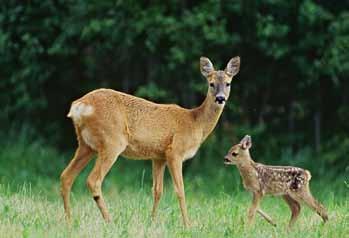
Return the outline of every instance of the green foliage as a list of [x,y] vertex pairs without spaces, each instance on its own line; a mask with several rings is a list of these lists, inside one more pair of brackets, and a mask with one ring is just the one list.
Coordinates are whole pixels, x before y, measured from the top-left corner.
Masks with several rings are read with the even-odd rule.
[[150,82],[150,83],[144,86],[140,86],[136,92],[135,91],[135,95],[139,97],[146,98],[154,100],[165,100],[168,96],[168,92],[158,87],[154,82]]
[[1,149],[0,154],[0,159],[1,163],[0,170],[0,183],[4,184],[8,183],[15,184],[27,183],[36,184],[43,179],[59,179],[59,172],[63,170],[65,163],[65,156],[59,154],[55,148],[47,146],[43,141],[37,138],[29,128],[25,128],[19,131],[13,131],[5,136],[3,133],[1,136],[1,141],[0,145]]
[[242,60],[241,71],[232,84],[232,94],[220,124],[219,137],[226,137],[226,131],[236,136],[257,131],[254,135],[262,157],[274,161],[286,150],[293,156],[312,148],[310,153],[319,158],[324,165],[329,164],[341,170],[346,163],[343,155],[346,144],[337,149],[337,141],[345,141],[349,133],[348,61],[349,31],[348,4],[344,1],[330,4],[326,1],[301,0],[297,1],[268,0],[258,1],[219,1],[207,0],[196,3],[189,1],[174,1],[149,3],[142,1],[55,1],[51,0],[22,2],[11,0],[0,3],[0,104],[0,124],[5,129],[23,123],[38,130],[39,136],[70,150],[74,140],[71,124],[64,118],[72,101],[94,88],[109,87],[163,103],[177,103],[186,107],[200,105],[207,86],[199,71],[198,61],[200,56],[205,55],[212,59],[216,68],[223,68],[231,56],[240,55]]

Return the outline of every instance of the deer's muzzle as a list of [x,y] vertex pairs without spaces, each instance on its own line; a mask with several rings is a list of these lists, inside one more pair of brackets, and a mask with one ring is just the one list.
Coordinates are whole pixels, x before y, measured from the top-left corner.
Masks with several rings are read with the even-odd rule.
[[219,104],[223,104],[226,100],[224,96],[216,96],[215,102],[217,102]]
[[232,159],[227,156],[225,156],[224,159],[224,164],[229,165],[233,164],[233,161],[231,160]]

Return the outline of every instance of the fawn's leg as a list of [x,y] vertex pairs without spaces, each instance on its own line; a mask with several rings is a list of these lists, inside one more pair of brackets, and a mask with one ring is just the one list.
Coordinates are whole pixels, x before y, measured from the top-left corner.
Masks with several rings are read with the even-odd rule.
[[276,223],[274,223],[270,216],[260,209],[257,209],[257,212],[269,223],[274,226],[276,226]]
[[118,157],[126,147],[125,145],[108,145],[108,147],[104,147],[103,149],[99,149],[98,154],[95,165],[93,169],[89,175],[87,181],[87,185],[99,209],[100,210],[105,221],[110,222],[111,220],[106,204],[103,197],[102,190],[102,183],[105,177]]
[[252,204],[249,209],[248,214],[248,224],[252,224],[255,216],[255,214],[259,206],[260,201],[262,197],[261,193],[255,192],[253,194]]
[[290,209],[292,214],[291,213],[291,218],[289,222],[289,227],[292,227],[298,217],[300,213],[301,208],[299,203],[288,195],[283,195],[283,199],[285,200],[288,205]]
[[153,196],[154,202],[153,200],[152,218],[155,219],[157,208],[161,197],[163,192],[163,179],[166,162],[165,160],[153,160],[152,164],[153,182],[153,189],[152,187],[153,192]]
[[64,170],[61,175],[61,194],[63,199],[66,218],[70,220],[71,216],[70,201],[70,191],[75,179],[77,176],[81,171],[88,163],[91,159],[93,152],[91,148],[81,141],[80,143],[79,141],[79,146],[77,149],[73,158],[70,162],[69,164]]
[[189,222],[186,205],[184,187],[182,171],[182,160],[179,158],[175,157],[171,157],[167,159],[167,161],[168,167],[171,174],[173,180],[174,188],[178,198],[183,220],[184,226],[188,227],[190,225]]
[[310,191],[309,186],[306,186],[298,195],[299,198],[303,201],[311,208],[320,216],[321,216],[324,222],[327,222],[328,220],[328,215],[326,210],[324,206],[313,197]]

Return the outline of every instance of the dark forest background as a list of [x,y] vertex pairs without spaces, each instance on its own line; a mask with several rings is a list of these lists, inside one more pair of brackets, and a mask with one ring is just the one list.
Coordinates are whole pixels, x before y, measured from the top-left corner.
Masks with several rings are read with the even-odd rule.
[[[6,0],[0,2],[0,109],[1,144],[6,147],[11,144],[16,148],[16,143],[31,144],[40,140],[40,147],[47,147],[68,155],[58,162],[63,169],[76,145],[75,136],[71,121],[66,116],[71,102],[93,89],[106,87],[136,95],[160,103],[175,103],[188,108],[198,106],[203,100],[207,91],[207,83],[199,71],[199,56],[208,56],[217,68],[224,68],[230,58],[239,55],[241,59],[241,70],[232,83],[231,96],[217,127],[213,134],[204,145],[194,160],[187,164],[195,171],[204,168],[222,167],[222,158],[231,144],[236,142],[245,134],[251,134],[254,141],[253,154],[256,160],[276,164],[294,164],[310,168],[315,175],[340,174],[348,173],[349,129],[349,1],[307,0],[286,1],[282,0],[194,1],[126,1],[46,0],[20,1]],[[26,163],[29,168],[34,163],[47,173],[47,161],[40,161],[39,154],[37,160]],[[4,157],[2,163],[13,163]],[[25,161],[25,153],[20,157]]]

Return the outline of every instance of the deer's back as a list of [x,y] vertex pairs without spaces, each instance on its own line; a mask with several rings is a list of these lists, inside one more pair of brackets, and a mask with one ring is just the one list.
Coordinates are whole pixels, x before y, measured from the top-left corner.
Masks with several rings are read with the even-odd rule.
[[[73,103],[69,116],[73,117],[74,123],[83,129],[90,138],[90,144],[96,143],[96,139],[102,137],[106,136],[116,140],[122,137],[126,139],[128,145],[123,154],[128,157],[144,159],[163,158],[166,148],[172,143],[174,135],[184,135],[193,132],[194,124],[192,115],[188,110],[175,105],[154,103],[144,99],[120,92],[109,89],[98,89],[87,94]],[[79,109],[78,105],[84,105],[84,108]]]
[[258,175],[259,182],[264,193],[269,194],[277,195],[286,194],[290,192],[296,192],[300,190],[307,185],[311,177],[310,172],[301,168],[289,166],[270,166],[257,163],[255,167],[257,171]]

